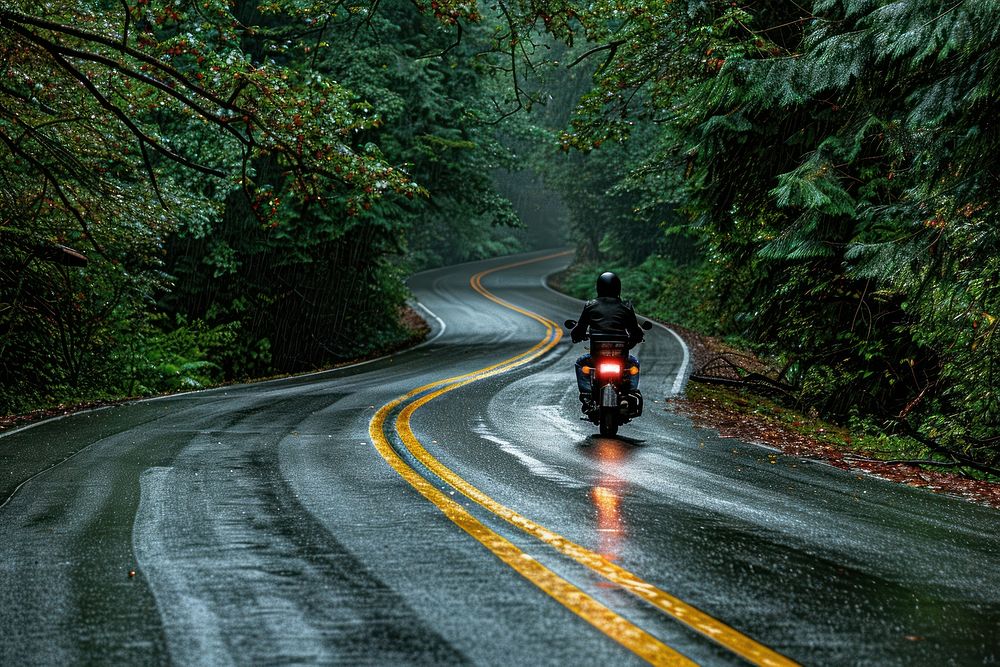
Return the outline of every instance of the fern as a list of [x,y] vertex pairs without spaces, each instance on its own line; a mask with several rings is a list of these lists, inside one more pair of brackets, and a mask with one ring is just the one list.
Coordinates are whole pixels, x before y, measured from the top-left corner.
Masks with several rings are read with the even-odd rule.
[[779,176],[779,186],[771,192],[779,208],[795,207],[812,210],[834,216],[850,216],[855,213],[856,203],[839,182],[837,169],[818,153],[800,167],[793,171]]
[[847,274],[854,278],[877,281],[882,284],[890,285],[897,289],[905,290],[915,282],[919,273],[917,267],[927,257],[928,243],[921,239],[903,243],[895,240],[872,243],[853,243],[846,248],[844,258],[848,263]]

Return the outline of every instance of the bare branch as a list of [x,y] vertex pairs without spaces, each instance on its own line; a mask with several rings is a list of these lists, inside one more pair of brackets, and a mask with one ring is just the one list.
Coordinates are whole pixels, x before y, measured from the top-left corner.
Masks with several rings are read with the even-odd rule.
[[355,39],[362,26],[368,26],[375,35],[375,31],[372,25],[372,19],[381,1],[382,0],[373,0],[370,5],[364,21],[358,24],[354,31],[353,36]]
[[606,68],[615,55],[619,47],[625,43],[624,40],[617,40],[607,44],[595,47],[582,54],[566,67],[571,68],[596,53],[606,50],[611,50],[603,63],[595,71],[599,72]]
[[123,51],[127,47],[129,30],[131,19],[131,11],[126,0],[119,0],[124,10],[124,24],[122,37],[121,50]]
[[438,53],[421,56],[416,59],[418,60],[442,57],[460,45],[463,35],[463,28],[461,22],[456,22],[456,29],[457,33],[455,42],[447,47],[442,51]]
[[[323,36],[330,22],[330,18],[328,15],[323,24],[319,30],[310,67],[315,69]],[[234,96],[230,99],[235,99],[235,93]]]
[[160,204],[164,209],[169,210],[169,207],[166,203],[160,189],[158,180],[152,165],[146,145],[141,139],[138,143],[147,173],[155,193]]

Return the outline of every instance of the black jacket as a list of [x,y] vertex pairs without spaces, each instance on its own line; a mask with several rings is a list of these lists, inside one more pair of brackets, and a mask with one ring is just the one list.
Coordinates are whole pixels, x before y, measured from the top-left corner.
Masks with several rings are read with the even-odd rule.
[[580,342],[588,332],[588,328],[594,333],[625,335],[629,336],[629,347],[633,347],[643,340],[643,332],[639,325],[632,305],[615,297],[599,297],[586,303],[577,325],[570,331],[573,342]]

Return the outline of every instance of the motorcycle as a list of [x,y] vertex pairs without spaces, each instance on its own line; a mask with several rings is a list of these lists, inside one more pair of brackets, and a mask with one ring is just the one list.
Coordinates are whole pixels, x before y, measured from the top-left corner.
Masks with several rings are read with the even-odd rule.
[[[601,436],[615,436],[619,427],[642,415],[643,405],[642,396],[638,389],[628,390],[624,388],[625,374],[636,375],[640,369],[629,364],[628,336],[591,333],[583,338],[590,341],[591,366],[584,366],[582,370],[590,376],[592,392],[592,409],[588,410],[584,419],[599,425]],[[577,324],[577,320],[568,320],[563,324],[571,331]],[[640,326],[645,330],[652,329],[652,324],[645,320]]]

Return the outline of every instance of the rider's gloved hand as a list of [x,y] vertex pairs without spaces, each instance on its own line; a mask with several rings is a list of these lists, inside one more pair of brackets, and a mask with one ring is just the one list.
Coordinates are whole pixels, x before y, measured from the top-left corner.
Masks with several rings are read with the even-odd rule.
[[586,334],[578,334],[574,332],[571,335],[572,342],[575,344],[581,342],[586,339]]

